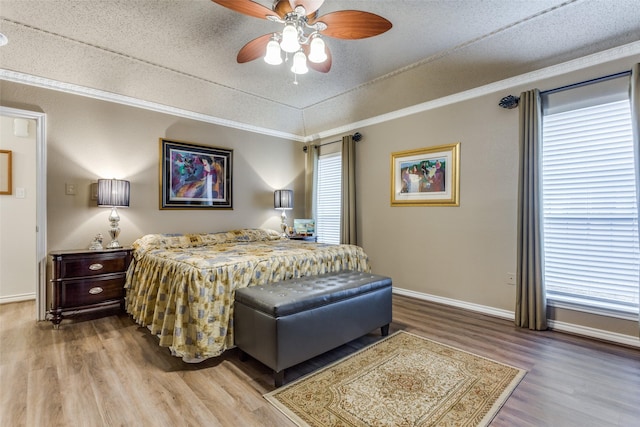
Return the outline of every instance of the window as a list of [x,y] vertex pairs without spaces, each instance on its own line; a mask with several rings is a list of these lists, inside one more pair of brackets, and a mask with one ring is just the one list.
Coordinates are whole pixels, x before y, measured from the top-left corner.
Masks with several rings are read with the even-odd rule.
[[[578,90],[575,95],[562,93],[562,98],[554,99],[553,95],[543,96],[542,147],[542,209],[544,269],[544,279],[550,304],[626,318],[638,318],[639,264],[638,217],[630,103],[625,90],[619,91],[604,90],[606,96],[585,96],[585,90]],[[629,81],[628,77],[617,80]]]
[[317,186],[316,217],[316,232],[318,242],[336,244],[340,244],[341,194],[341,153],[333,153],[319,156],[318,161]]

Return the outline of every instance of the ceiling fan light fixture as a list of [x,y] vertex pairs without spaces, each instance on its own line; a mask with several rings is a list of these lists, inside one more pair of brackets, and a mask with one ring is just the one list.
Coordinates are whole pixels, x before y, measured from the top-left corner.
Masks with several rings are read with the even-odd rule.
[[274,65],[280,65],[283,61],[281,55],[281,49],[279,43],[273,38],[267,43],[266,54],[264,60],[267,64]]
[[[329,45],[325,44],[324,37],[329,37],[348,40],[362,39],[379,35],[391,29],[392,25],[390,21],[373,13],[357,10],[338,10],[319,16],[319,9],[326,0],[273,0],[271,9],[263,5],[257,0],[212,0],[214,3],[245,15],[267,20],[281,25],[280,32],[264,34],[246,43],[237,54],[237,62],[241,64],[254,60],[262,56],[266,63],[276,65],[286,62],[292,57],[290,70],[295,74],[294,83],[297,84],[297,75],[307,73],[309,68],[321,73],[329,73],[333,60]],[[285,52],[284,58],[281,51]]]
[[299,50],[301,51],[296,52],[293,58],[293,66],[291,67],[291,71],[296,74],[305,74],[308,72],[308,68],[306,62],[307,59],[303,51]]
[[300,48],[300,44],[298,40],[298,30],[295,24],[290,23],[285,26],[282,32],[282,40],[280,46],[284,51],[290,53],[297,52]]
[[308,58],[310,62],[318,63],[322,63],[327,59],[327,55],[325,49],[325,43],[319,36],[315,36],[310,43],[310,50]]

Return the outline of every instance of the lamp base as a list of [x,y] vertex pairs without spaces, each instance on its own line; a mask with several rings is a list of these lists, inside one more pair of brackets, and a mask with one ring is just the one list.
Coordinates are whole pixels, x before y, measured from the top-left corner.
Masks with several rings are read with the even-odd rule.
[[288,231],[287,233],[288,226],[286,222],[286,218],[287,219],[285,210],[283,208],[281,216],[281,221],[282,237],[288,237]]
[[111,226],[109,233],[111,237],[111,241],[106,247],[106,249],[117,249],[122,247],[118,241],[118,237],[120,233],[119,222],[120,218],[115,207],[113,207],[109,219]]
[[107,249],[118,249],[123,248],[117,240],[113,240],[104,248]]
[[120,230],[117,224],[116,224],[114,228],[112,224],[112,228],[108,231],[112,239],[110,243],[106,245],[105,249],[117,249],[122,247],[119,242],[118,239],[119,233],[120,235]]

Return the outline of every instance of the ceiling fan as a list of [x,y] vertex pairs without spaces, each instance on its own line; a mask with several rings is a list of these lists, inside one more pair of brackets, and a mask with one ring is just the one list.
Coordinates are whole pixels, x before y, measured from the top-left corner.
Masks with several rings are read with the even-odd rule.
[[213,2],[243,14],[284,24],[284,29],[280,32],[269,33],[250,41],[239,50],[237,57],[237,63],[245,63],[263,56],[267,63],[277,65],[283,62],[281,52],[294,55],[291,70],[295,75],[307,73],[309,67],[325,74],[331,69],[332,61],[331,53],[323,41],[322,36],[344,39],[360,39],[379,35],[389,30],[393,26],[387,19],[372,13],[356,10],[345,10],[333,12],[318,17],[318,10],[325,0],[274,0],[272,10],[251,0],[212,0]]

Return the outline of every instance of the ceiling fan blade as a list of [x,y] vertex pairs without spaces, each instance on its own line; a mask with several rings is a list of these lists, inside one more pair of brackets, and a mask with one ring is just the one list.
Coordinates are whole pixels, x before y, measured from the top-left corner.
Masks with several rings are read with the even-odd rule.
[[274,3],[273,10],[281,17],[279,18],[284,18],[286,14],[287,14],[294,11],[293,10],[288,0],[279,0],[275,5]]
[[250,0],[212,0],[213,2],[230,9],[243,14],[255,17],[266,20],[267,16],[271,16],[278,17],[276,13],[270,9],[255,2]]
[[237,63],[244,63],[252,61],[256,59],[265,55],[266,51],[266,47],[271,38],[272,34],[269,33],[252,40],[242,47],[238,53],[237,58]]
[[323,22],[328,27],[320,33],[331,37],[342,39],[360,39],[375,36],[385,32],[392,28],[391,22],[381,16],[368,12],[353,10],[344,10],[326,14],[318,18],[315,22]]
[[[312,69],[319,72],[326,73],[330,71],[332,63],[332,58],[331,53],[328,46],[325,44],[325,50],[327,58],[324,62],[320,63],[315,63],[311,61],[307,60],[307,66]],[[303,45],[303,49],[308,58],[310,48],[308,45]]]
[[324,0],[289,0],[292,9],[296,10],[295,9],[296,6],[304,6],[306,15],[310,15],[317,11],[324,2]]

